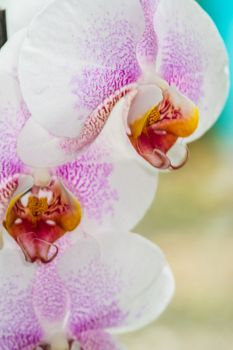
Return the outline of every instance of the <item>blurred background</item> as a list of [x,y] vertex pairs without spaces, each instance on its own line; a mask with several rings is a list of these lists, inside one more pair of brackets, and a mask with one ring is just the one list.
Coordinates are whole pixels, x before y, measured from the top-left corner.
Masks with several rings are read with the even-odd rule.
[[[173,302],[160,319],[150,326],[135,334],[124,336],[123,340],[130,350],[228,350],[233,349],[233,154],[233,88],[227,105],[218,123],[205,137],[190,146],[191,156],[187,165],[181,170],[168,174],[163,174],[160,178],[160,184],[156,200],[145,218],[137,228],[137,232],[144,232],[146,237],[159,244],[165,253],[175,275],[177,288]],[[200,4],[212,17],[219,29],[228,48],[229,54],[233,60],[233,2],[229,0],[199,0]]]
[[[166,255],[175,275],[177,287],[175,296],[171,305],[159,320],[143,330],[123,337],[124,342],[130,350],[228,350],[233,349],[233,158],[233,88],[228,102],[222,115],[215,127],[203,138],[190,146],[191,156],[187,165],[182,169],[176,172],[161,175],[157,198],[145,218],[140,224],[135,231],[144,232],[145,236],[160,245]],[[233,59],[233,0],[200,0],[199,2],[214,20],[220,31],[228,48],[229,54]],[[0,0],[0,5],[4,5],[5,0]]]

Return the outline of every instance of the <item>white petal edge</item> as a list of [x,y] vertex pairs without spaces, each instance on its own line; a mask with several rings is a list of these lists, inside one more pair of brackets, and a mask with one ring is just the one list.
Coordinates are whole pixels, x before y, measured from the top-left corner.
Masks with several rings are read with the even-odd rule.
[[[198,104],[200,112],[200,119],[199,126],[193,135],[185,139],[186,142],[191,142],[199,138],[210,129],[222,112],[225,103],[229,92],[229,61],[227,52],[223,41],[216,26],[210,17],[195,0],[164,0],[160,2],[154,17],[154,26],[160,42],[157,63],[157,72],[161,72],[161,66],[166,58],[171,54],[172,47],[169,45],[170,35],[174,33],[179,37],[175,42],[181,41],[183,50],[187,46],[186,54],[190,59],[193,50],[194,65],[198,59],[202,62],[202,70],[197,72],[198,76],[203,75],[204,81],[202,89],[202,95]],[[177,55],[178,50],[174,43],[173,48],[177,52],[173,58],[174,64],[178,64],[182,68],[183,59],[187,58]],[[197,78],[191,74],[189,77],[190,83],[193,84]],[[192,40],[196,40],[196,47],[190,45],[190,41],[187,32]],[[197,50],[201,51],[197,55]]]
[[[116,44],[107,56],[104,46],[105,41],[108,49],[114,38],[126,48],[128,44],[135,48],[135,65],[136,63],[136,39],[142,36],[144,23],[142,9],[138,0],[127,0],[107,1],[101,0],[80,2],[75,0],[55,0],[33,20],[28,30],[27,38],[22,49],[19,67],[19,74],[24,98],[30,109],[36,121],[48,130],[58,136],[74,137],[78,136],[87,116],[102,103],[102,98],[94,107],[80,106],[83,99],[79,100],[73,91],[72,82],[75,77],[82,80],[86,68],[90,67],[95,70],[102,69],[107,71],[97,86],[97,91],[99,85],[110,76],[107,69],[117,69],[117,65],[112,63],[118,49],[122,53],[122,47],[118,48]],[[116,32],[112,33],[107,30],[99,35],[99,40],[93,39],[93,35],[98,35],[100,30],[107,21],[115,21],[119,16],[121,21],[120,30],[124,24],[125,32],[129,32],[130,38],[125,35],[119,35],[112,23],[111,30]],[[104,89],[109,90],[109,96],[103,96],[107,98],[112,94],[117,81],[113,79],[109,81],[109,86],[105,84],[99,95],[104,95]],[[97,82],[91,81],[90,91],[85,98],[96,97],[96,90],[92,85],[99,82],[96,77]],[[120,63],[118,78],[119,81],[125,67]],[[92,53],[85,57],[86,52],[93,45]],[[104,58],[104,62],[96,62],[100,56]],[[85,90],[89,84],[85,83],[81,90]],[[122,60],[127,59],[128,54],[124,54]],[[95,25],[99,26],[95,31]]]
[[[157,318],[165,309],[173,296],[174,290],[174,278],[161,250],[157,246],[140,236],[132,233],[120,232],[107,232],[93,235],[93,243],[95,247],[95,255],[85,254],[83,249],[85,242],[81,237],[77,240],[75,245],[66,251],[58,266],[60,275],[69,289],[75,293],[75,285],[72,285],[73,277],[77,281],[80,276],[79,283],[87,284],[88,280],[92,281],[92,294],[88,295],[90,305],[94,302],[94,298],[96,291],[95,283],[99,284],[98,275],[91,275],[96,273],[95,269],[89,269],[91,266],[100,267],[100,271],[106,271],[105,282],[116,294],[113,298],[119,305],[122,310],[126,315],[121,325],[107,330],[113,333],[122,333],[136,330],[145,326]],[[98,308],[103,302],[103,308],[112,300],[105,300],[98,285]],[[78,304],[82,300],[80,297],[80,287],[75,298],[76,302],[75,307],[84,311],[83,306]],[[74,307],[73,312],[79,312]],[[81,274],[83,270],[86,274]],[[112,281],[110,276],[114,276]],[[81,291],[84,295],[86,291]],[[83,316],[85,320],[85,311]]]
[[60,145],[62,138],[57,137],[52,135],[32,118],[30,118],[25,125],[18,137],[17,144],[17,153],[20,159],[27,165],[32,167],[41,168],[55,167],[61,165],[70,161],[74,159],[76,155],[64,152]]
[[33,347],[38,344],[42,337],[42,330],[36,318],[32,303],[31,294],[31,289],[35,272],[36,265],[26,263],[22,255],[15,249],[6,248],[0,251],[0,278],[1,282],[0,287],[0,309],[1,313],[0,324],[0,344],[2,349],[15,348]]
[[48,3],[52,1],[53,0],[8,0],[2,5],[6,8],[7,18],[7,27],[8,37],[10,37],[15,33],[25,27],[28,26],[33,17],[41,11]]

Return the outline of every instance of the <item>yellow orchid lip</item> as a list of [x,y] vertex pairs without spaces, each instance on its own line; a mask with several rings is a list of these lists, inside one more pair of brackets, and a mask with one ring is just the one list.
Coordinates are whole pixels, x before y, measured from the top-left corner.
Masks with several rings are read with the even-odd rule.
[[[147,127],[151,127],[157,130],[165,131],[178,137],[187,137],[193,134],[198,127],[199,119],[199,110],[196,106],[192,106],[189,110],[189,115],[185,115],[181,108],[178,109],[171,105],[170,108],[173,110],[169,112],[166,106],[164,110],[164,100],[163,103],[153,107],[149,110],[141,117],[138,118],[134,123],[130,125],[131,135],[135,140],[144,132]],[[172,111],[174,113],[172,116]],[[167,113],[170,112],[170,115]]]
[[166,131],[166,132],[174,135],[178,137],[187,137],[193,134],[197,128],[198,127],[199,119],[199,109],[195,106],[192,111],[190,116],[183,118],[182,117],[177,119],[164,119],[154,124],[153,125],[154,129]]
[[193,134],[198,127],[199,119],[199,110],[192,102],[172,87],[163,92],[163,100],[151,108],[142,116],[138,118],[134,118],[134,122],[129,125],[131,133],[129,134],[129,138],[136,151],[144,158],[154,166],[161,169],[162,168],[168,167],[172,169],[178,168],[186,162],[188,151],[184,152],[185,158],[180,160],[180,164],[174,166],[168,157],[167,153],[176,143],[178,139],[187,137]]
[[157,106],[155,106],[151,108],[151,109],[147,111],[143,117],[137,119],[134,123],[130,125],[131,134],[134,139],[136,139],[140,136],[143,131],[144,127],[149,124],[150,125],[151,125],[157,122],[160,118],[160,114]]

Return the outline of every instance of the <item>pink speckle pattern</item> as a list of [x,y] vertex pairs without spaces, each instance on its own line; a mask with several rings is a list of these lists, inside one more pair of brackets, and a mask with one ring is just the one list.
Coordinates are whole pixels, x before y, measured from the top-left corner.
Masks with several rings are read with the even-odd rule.
[[122,350],[122,347],[115,341],[113,337],[105,332],[98,330],[94,331],[84,332],[79,335],[79,339],[80,344],[84,350]]
[[39,343],[43,336],[42,330],[35,315],[32,303],[32,294],[31,287],[26,290],[20,287],[23,277],[21,273],[11,278],[1,277],[0,294],[0,350],[31,350]]
[[140,62],[144,64],[155,64],[156,59],[158,51],[158,41],[156,33],[154,27],[153,18],[159,2],[161,0],[140,0],[144,12],[145,24],[145,29],[141,42],[138,43],[137,48],[137,54],[139,61]]
[[96,18],[96,15],[90,16],[89,22],[96,24],[90,27],[82,34],[85,39],[83,49],[79,47],[80,55],[80,60],[86,62],[90,62],[90,56],[94,65],[84,66],[82,70],[78,75],[73,77],[71,81],[71,85],[72,93],[77,97],[76,110],[85,109],[91,112],[95,110],[103,101],[111,96],[117,91],[128,85],[137,81],[141,73],[136,56],[136,49],[137,41],[134,27],[122,17],[125,17],[119,13],[114,18]]
[[0,183],[9,177],[14,175],[17,173],[22,173],[24,169],[24,165],[20,160],[17,155],[16,148],[17,139],[18,135],[22,129],[30,114],[24,102],[22,100],[18,109],[15,114],[13,106],[9,105],[0,111],[1,115],[0,124],[0,136],[1,134],[0,143]]
[[108,98],[102,103],[98,106],[96,110],[88,117],[78,138],[69,138],[62,140],[61,144],[61,148],[67,153],[75,153],[92,142],[95,141],[94,140],[102,130],[104,126],[107,121],[110,114],[117,103],[118,102],[131,91],[134,89],[134,84],[124,87],[113,95]]
[[89,218],[96,220],[99,224],[108,216],[112,216],[114,213],[114,205],[118,200],[118,194],[116,189],[112,188],[110,182],[111,176],[114,171],[114,166],[111,162],[106,162],[106,154],[102,150],[91,147],[88,151],[78,159],[72,162],[58,168],[56,175],[63,181],[65,185],[76,197]]
[[81,333],[98,329],[102,329],[120,326],[124,321],[128,314],[120,308],[118,298],[121,294],[122,288],[124,289],[124,284],[121,279],[122,271],[111,268],[107,265],[93,258],[89,263],[82,267],[82,270],[72,271],[72,269],[66,274],[66,286],[69,292],[71,300],[71,304],[70,306],[72,311],[69,323],[69,330],[78,340]]
[[63,236],[60,240],[56,242],[59,252],[56,258],[51,262],[47,264],[38,263],[38,268],[33,285],[33,297],[34,305],[38,318],[43,321],[43,319],[50,323],[52,323],[63,320],[67,312],[69,305],[69,297],[63,282],[59,276],[57,272],[57,265],[59,262],[62,255],[67,248],[70,244],[68,236]]
[[203,49],[200,45],[201,41],[194,33],[187,29],[181,34],[175,30],[168,32],[162,46],[162,56],[161,75],[170,85],[174,84],[182,93],[191,99],[194,103],[198,104],[203,94],[204,74]]

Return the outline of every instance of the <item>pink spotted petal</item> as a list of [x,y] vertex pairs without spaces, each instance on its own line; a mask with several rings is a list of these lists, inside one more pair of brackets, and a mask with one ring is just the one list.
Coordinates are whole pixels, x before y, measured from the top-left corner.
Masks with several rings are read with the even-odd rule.
[[173,84],[184,94],[188,97],[199,107],[200,113],[200,120],[198,129],[187,141],[192,141],[204,134],[214,123],[221,112],[225,102],[228,92],[229,81],[228,74],[228,57],[222,40],[214,24],[210,18],[201,8],[196,1],[190,0],[165,0],[160,2],[154,17],[154,25],[158,37],[159,45],[157,64],[157,71],[169,84]]
[[69,331],[78,339],[81,333],[99,329],[110,329],[115,332],[121,332],[140,328],[159,316],[166,307],[171,298],[174,288],[173,277],[161,251],[151,243],[140,236],[120,231],[109,232],[87,236],[78,236],[75,244],[66,251],[58,265],[60,275],[66,286],[71,298],[70,303],[70,316],[68,324]]
[[31,265],[26,264],[16,248],[15,246],[13,249],[6,248],[0,252],[0,316],[0,348],[3,350],[32,350],[41,340],[43,336],[43,332],[41,328],[35,313],[32,302],[32,293],[33,279],[35,271],[35,267]]
[[154,27],[153,20],[154,14],[157,8],[158,4],[160,0],[140,0],[140,2],[144,12],[145,28],[143,36],[137,46],[137,57],[142,68],[148,68],[148,66],[155,66],[158,50],[158,41],[156,33]]
[[61,140],[60,146],[66,153],[71,154],[76,153],[86,146],[93,142],[98,135],[102,130],[115,106],[120,100],[122,98],[128,94],[135,89],[136,89],[136,85],[132,84],[127,86],[126,86],[121,89],[115,93],[105,100],[102,104],[98,106],[96,110],[89,116],[84,124],[80,134],[77,138],[65,138]]
[[62,255],[69,245],[70,243],[68,238],[64,237],[56,243],[59,248],[59,253],[57,257],[50,263],[46,265],[42,264],[39,264],[34,280],[33,287],[33,303],[35,310],[37,316],[44,329],[48,336],[54,332],[57,333],[63,330],[65,319],[69,310],[69,296],[66,289],[64,284],[57,272],[57,265],[60,260]]
[[[70,191],[74,194],[81,204],[83,212],[82,222],[81,223],[84,230],[91,233],[93,229],[118,228],[131,229],[136,225],[145,214],[148,208],[153,201],[157,186],[157,172],[147,169],[139,162],[135,161],[135,158],[129,158],[123,148],[123,152],[119,151],[117,147],[121,140],[112,138],[110,142],[110,136],[106,129],[107,124],[102,133],[91,147],[80,158],[57,169],[56,174]],[[114,116],[119,118],[122,116],[118,114]],[[126,132],[125,137],[127,138]]]
[[125,350],[122,345],[117,342],[114,338],[105,332],[101,331],[92,331],[88,332],[84,332],[79,335],[78,336],[80,344],[83,350]]
[[88,117],[81,131],[80,136],[73,138],[57,137],[42,127],[33,118],[29,118],[19,135],[17,142],[17,153],[22,161],[29,166],[34,167],[55,167],[66,163],[76,158],[78,153],[81,153],[85,147],[92,143],[102,130],[110,115],[116,105],[124,96],[128,94],[136,88],[133,84],[125,87],[118,91],[107,99]]
[[143,34],[144,29],[143,10],[138,0],[123,1],[88,0],[84,2],[73,0],[55,0],[30,25],[22,51],[19,67],[19,73],[23,94],[35,120],[52,133],[58,136],[74,137],[78,136],[87,118],[107,98],[125,86],[137,81],[141,72],[136,56],[136,47]]
[[0,122],[0,183],[7,180],[8,178],[25,171],[23,164],[19,158],[16,151],[16,144],[17,138],[25,123],[29,117],[30,114],[24,102],[21,94],[17,77],[17,61],[20,48],[25,35],[25,31],[21,31],[11,38],[6,45],[2,48],[0,58]]

